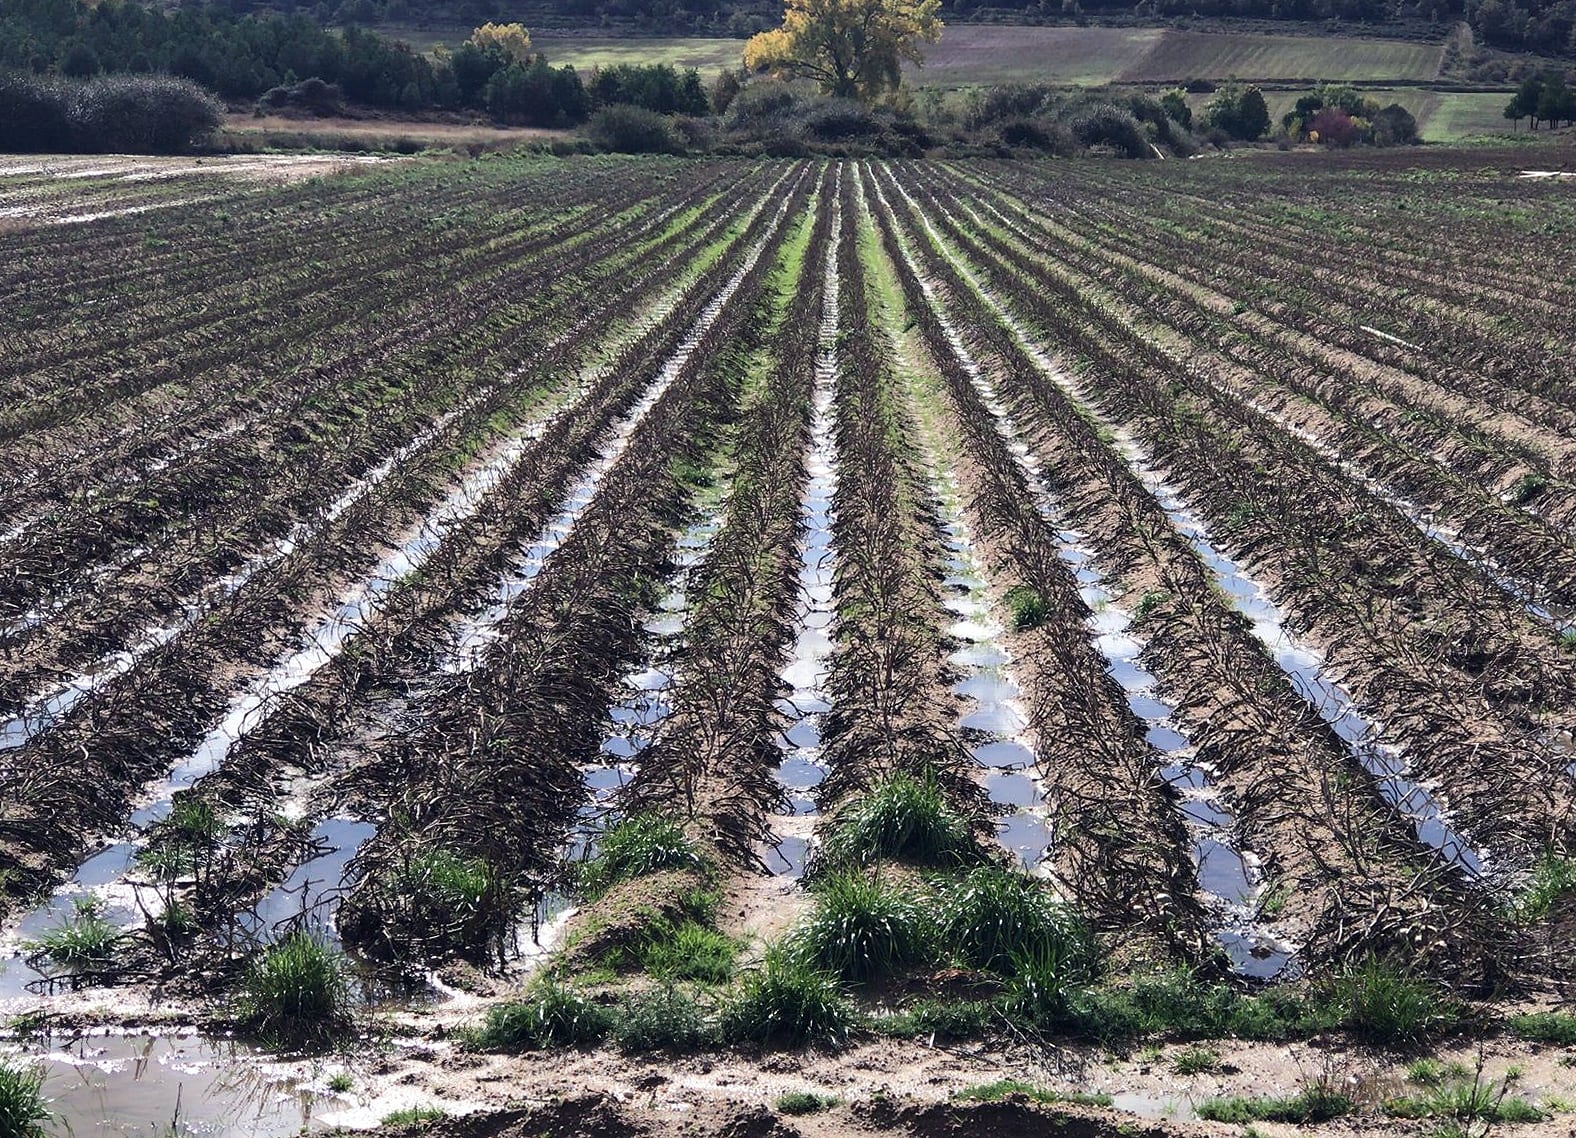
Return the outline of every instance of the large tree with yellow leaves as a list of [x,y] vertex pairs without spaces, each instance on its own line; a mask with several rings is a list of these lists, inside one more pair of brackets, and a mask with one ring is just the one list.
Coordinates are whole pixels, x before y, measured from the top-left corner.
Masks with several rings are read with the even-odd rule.
[[806,76],[817,80],[828,94],[868,100],[900,85],[903,62],[922,63],[921,43],[935,43],[941,34],[940,0],[788,0],[782,27],[753,36],[744,48],[745,68],[785,76]]

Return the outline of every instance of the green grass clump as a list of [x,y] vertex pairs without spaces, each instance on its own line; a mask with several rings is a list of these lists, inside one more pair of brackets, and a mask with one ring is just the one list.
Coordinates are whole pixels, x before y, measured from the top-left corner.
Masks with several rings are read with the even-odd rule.
[[977,867],[952,885],[944,896],[940,921],[942,942],[967,966],[1004,973],[1011,972],[1013,958],[1028,955],[1049,944],[1061,945],[1064,953],[1092,969],[1097,950],[1093,937],[1069,908],[1054,901],[1040,884],[1025,875],[992,867]]
[[1007,1016],[1021,1025],[1035,1030],[1050,1031],[1067,1026],[1073,1019],[1073,998],[1091,979],[1091,961],[1078,945],[1054,941],[1042,944],[1027,952],[1013,955],[1011,966],[1012,975],[1003,994],[1002,1008]]
[[723,933],[695,921],[686,921],[676,925],[663,921],[647,932],[647,938],[639,953],[640,962],[647,972],[662,979],[695,981],[710,984],[725,984],[734,974],[739,945]]
[[354,1086],[354,1079],[348,1072],[340,1071],[331,1075],[326,1082],[327,1089],[337,1094],[343,1094],[349,1092]]
[[330,945],[299,929],[265,950],[244,978],[238,1002],[241,1022],[265,1039],[294,1043],[320,1041],[344,1029],[351,1020],[351,995],[345,957]]
[[1576,893],[1576,860],[1548,853],[1538,862],[1529,881],[1517,897],[1515,904],[1516,918],[1522,922],[1530,924],[1547,918],[1560,899]]
[[881,1034],[894,1038],[912,1039],[934,1035],[945,1038],[972,1038],[982,1036],[1002,1024],[1002,1014],[996,1002],[988,1000],[928,1000],[919,1002],[899,1013],[874,1019],[870,1026]]
[[1281,1122],[1305,1124],[1325,1122],[1349,1114],[1355,1105],[1351,1098],[1325,1087],[1308,1087],[1293,1097],[1236,1097],[1208,1099],[1197,1105],[1196,1112],[1200,1119],[1240,1125],[1258,1122]]
[[1576,1015],[1553,1012],[1540,1012],[1511,1016],[1508,1021],[1511,1031],[1518,1037],[1529,1041],[1570,1046],[1576,1044]]
[[85,898],[76,900],[72,915],[28,945],[29,950],[41,955],[54,964],[71,969],[101,968],[110,964],[123,939],[121,931],[102,916],[102,907],[98,899]]
[[830,868],[866,865],[885,857],[925,865],[953,865],[969,859],[973,852],[967,821],[947,803],[945,796],[933,779],[918,779],[898,773],[876,784],[869,792],[853,800],[831,818],[819,862]]
[[1460,1122],[1532,1122],[1544,1120],[1548,1114],[1526,1099],[1507,1097],[1511,1079],[1499,1081],[1481,1079],[1481,1071],[1474,1075],[1462,1069],[1441,1068],[1438,1079],[1424,1093],[1392,1099],[1384,1103],[1384,1112],[1393,1117],[1412,1119],[1448,1119]]
[[702,855],[677,822],[651,814],[635,814],[624,819],[604,832],[597,856],[582,867],[579,884],[588,897],[598,896],[617,883],[635,879],[666,869],[702,869],[705,863]]
[[718,1043],[718,1034],[698,1002],[690,995],[676,988],[668,987],[633,994],[624,1001],[613,1021],[612,1036],[620,1048],[627,1052],[662,1050],[682,1051],[699,1049]]
[[760,967],[746,974],[738,991],[723,1009],[721,1024],[723,1038],[735,1042],[800,1044],[814,1040],[844,1041],[857,1017],[836,979],[780,945],[771,947]]
[[815,909],[794,936],[793,947],[813,967],[840,979],[857,983],[885,976],[903,967],[924,962],[932,957],[934,937],[926,907],[888,882],[858,873],[842,873],[823,878],[817,885]]
[[780,1113],[790,1115],[807,1115],[831,1108],[839,1104],[840,1099],[835,1096],[817,1094],[813,1092],[791,1091],[780,1095],[774,1102],[775,1109]]
[[1235,1037],[1271,1041],[1290,1039],[1335,1026],[1335,1019],[1326,1007],[1315,1008],[1291,990],[1272,989],[1257,996],[1245,996],[1228,985],[1204,981],[1185,968],[1135,976],[1127,986],[1086,987],[1071,994],[1067,1026],[1106,1045],[1121,1045],[1142,1037],[1159,1034],[1195,1038]]
[[1003,599],[1008,611],[1012,630],[1019,632],[1028,631],[1041,626],[1049,616],[1049,606],[1043,597],[1032,587],[1025,585],[1018,585],[1007,591]]
[[1218,1052],[1210,1048],[1202,1047],[1189,1047],[1177,1053],[1172,1060],[1173,1071],[1182,1076],[1217,1072],[1221,1066],[1221,1058]]
[[418,1105],[400,1109],[383,1116],[381,1124],[387,1126],[400,1126],[423,1125],[441,1120],[448,1117],[447,1111],[439,1107],[426,1105]]
[[614,1027],[613,1011],[594,1002],[575,989],[545,975],[533,986],[524,999],[490,1009],[483,1024],[471,1037],[475,1045],[486,1050],[519,1050],[540,1049],[552,1046],[589,1046],[600,1042]]
[[1328,983],[1327,1003],[1337,1017],[1339,1026],[1368,1041],[1379,1043],[1407,1043],[1460,1028],[1464,1017],[1462,1007],[1431,980],[1411,974],[1403,965],[1375,956],[1341,969]]
[[0,1062],[0,1134],[12,1138],[44,1138],[46,1132],[43,1125],[52,1117],[43,1095],[43,1070],[15,1067]]
[[1020,1080],[1003,1079],[987,1083],[974,1085],[955,1092],[952,1097],[955,1101],[972,1102],[999,1102],[1015,1096],[1021,1096],[1038,1103],[1073,1103],[1082,1105],[1109,1106],[1113,1100],[1109,1094],[1078,1092],[1065,1093],[1039,1087]]

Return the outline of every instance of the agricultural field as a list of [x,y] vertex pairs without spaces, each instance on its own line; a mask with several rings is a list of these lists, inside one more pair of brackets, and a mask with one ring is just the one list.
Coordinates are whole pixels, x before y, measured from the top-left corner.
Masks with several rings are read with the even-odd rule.
[[1158,162],[805,162],[601,159],[391,162],[304,175],[32,163],[0,175],[0,746],[0,1124],[20,1133],[281,1135],[338,1128],[459,1135],[1020,1134],[1240,1134],[1249,1123],[1402,1133],[1566,1134],[1576,1116],[1576,859],[1576,399],[1568,364],[1576,269],[1549,255],[1576,239],[1576,177],[1527,177],[1517,153],[1426,151]]

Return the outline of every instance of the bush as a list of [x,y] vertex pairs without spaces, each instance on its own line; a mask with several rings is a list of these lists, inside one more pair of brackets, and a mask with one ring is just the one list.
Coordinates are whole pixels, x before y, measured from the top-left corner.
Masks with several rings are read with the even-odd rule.
[[620,1048],[628,1052],[659,1050],[692,1050],[714,1045],[718,1038],[716,1028],[709,1023],[701,1007],[693,997],[672,986],[630,995],[619,1008],[612,1030],[613,1037]]
[[70,151],[76,149],[69,119],[70,85],[47,78],[10,72],[0,72],[0,151],[17,153]]
[[859,982],[887,975],[900,968],[928,960],[934,939],[925,907],[888,883],[855,872],[828,877],[817,885],[817,904],[809,919],[794,936],[793,946],[814,967],[846,981]]
[[1028,956],[1043,947],[1054,945],[1086,972],[1094,972],[1097,948],[1091,934],[1069,908],[1053,900],[1041,884],[1024,875],[991,867],[976,868],[946,890],[940,918],[943,944],[967,966],[1005,973],[1011,971],[1014,958]]
[[841,1043],[855,1023],[855,1011],[845,998],[835,978],[818,970],[801,957],[778,946],[771,947],[760,967],[746,975],[739,991],[723,1009],[721,1024],[723,1038],[733,1042],[801,1044],[818,1038]]
[[834,1107],[841,1101],[835,1096],[821,1095],[813,1092],[793,1091],[781,1095],[774,1101],[774,1107],[779,1113],[796,1116],[812,1114]]
[[549,976],[543,976],[529,991],[525,999],[493,1008],[473,1038],[474,1043],[481,1048],[493,1050],[539,1049],[551,1046],[589,1046],[601,1041],[612,1030],[614,1019],[612,1011],[595,1003],[579,992]]
[[582,868],[579,880],[582,890],[589,896],[598,896],[616,883],[636,879],[664,869],[699,870],[705,867],[705,860],[679,823],[651,814],[633,814],[603,832],[597,855]]
[[680,153],[681,149],[668,120],[658,113],[630,105],[615,105],[604,108],[592,116],[587,129],[589,137],[600,149],[612,152],[636,154],[665,154]]
[[273,111],[303,110],[319,117],[327,117],[341,114],[344,109],[342,104],[343,94],[339,87],[316,77],[311,77],[294,84],[277,86],[265,92],[259,100],[260,106]]
[[239,1000],[240,1019],[247,1027],[267,1040],[295,1043],[323,1041],[349,1025],[351,997],[344,957],[333,947],[298,929],[264,951],[245,976]]
[[12,1138],[45,1138],[44,1125],[52,1116],[46,1104],[42,1091],[44,1078],[42,1070],[31,1070],[0,1063],[0,1134]]
[[817,861],[830,868],[866,865],[882,858],[895,858],[926,865],[953,865],[975,857],[966,820],[949,805],[934,779],[918,779],[898,773],[876,784],[869,792],[846,805],[829,820],[829,831]]
[[1083,145],[1090,147],[1105,145],[1130,158],[1145,158],[1153,154],[1134,116],[1123,108],[1110,104],[1099,104],[1076,115],[1070,123],[1073,133]]
[[223,108],[214,97],[190,80],[157,75],[106,75],[87,81],[73,89],[69,115],[73,138],[82,150],[167,154],[184,152],[221,125]]

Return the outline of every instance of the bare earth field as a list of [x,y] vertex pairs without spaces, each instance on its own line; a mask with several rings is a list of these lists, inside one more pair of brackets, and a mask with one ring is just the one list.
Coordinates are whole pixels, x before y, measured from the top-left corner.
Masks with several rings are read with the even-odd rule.
[[41,1134],[275,1136],[336,1130],[474,1138],[1255,1135],[1554,1138],[1576,1125],[1576,421],[1567,350],[1576,274],[1549,254],[1575,238],[1576,161],[1557,149],[1247,152],[1197,161],[809,161],[512,157],[428,160],[40,158],[0,167],[0,1102],[33,1103]]

